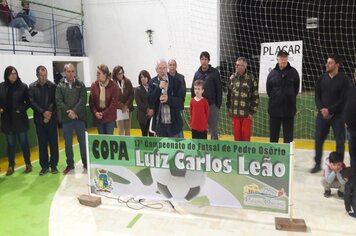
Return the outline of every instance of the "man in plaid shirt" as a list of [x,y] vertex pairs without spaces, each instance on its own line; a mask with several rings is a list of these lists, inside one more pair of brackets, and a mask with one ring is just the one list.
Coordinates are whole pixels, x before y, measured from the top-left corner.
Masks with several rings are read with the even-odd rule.
[[252,118],[258,107],[259,101],[258,86],[258,82],[253,75],[247,71],[247,60],[243,57],[239,57],[236,62],[235,67],[236,71],[230,78],[228,89],[227,99],[226,106],[227,104],[228,113],[232,120],[234,132],[234,141],[250,141],[251,135]]

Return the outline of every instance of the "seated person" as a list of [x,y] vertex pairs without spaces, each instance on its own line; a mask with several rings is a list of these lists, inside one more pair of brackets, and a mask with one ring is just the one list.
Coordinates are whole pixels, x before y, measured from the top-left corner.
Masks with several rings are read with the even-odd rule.
[[21,3],[22,8],[23,8],[16,16],[16,18],[23,18],[29,27],[33,29],[35,28],[36,20],[36,16],[34,12],[35,11],[30,10],[30,2],[26,0],[22,0]]
[[345,197],[344,196],[344,189],[346,181],[344,179],[341,174],[341,171],[345,168],[345,164],[343,162],[343,156],[338,153],[334,151],[330,153],[329,158],[329,162],[326,163],[326,167],[324,170],[322,181],[321,181],[325,191],[324,193],[324,197],[328,197],[327,198],[331,196],[331,188],[338,188],[337,195],[341,198]]
[[14,27],[19,29],[22,35],[22,41],[25,42],[29,42],[26,37],[25,33],[25,29],[29,31],[29,32],[32,37],[36,35],[38,33],[34,29],[30,27],[22,17],[17,17],[15,18],[12,13],[7,2],[7,0],[1,0],[0,9],[0,21],[2,21],[5,25]]

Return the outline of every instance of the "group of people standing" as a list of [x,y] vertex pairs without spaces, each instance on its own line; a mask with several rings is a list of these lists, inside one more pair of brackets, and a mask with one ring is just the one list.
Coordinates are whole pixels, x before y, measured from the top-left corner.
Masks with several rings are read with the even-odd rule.
[[[57,129],[58,121],[62,124],[67,166],[63,172],[65,175],[74,169],[73,136],[75,130],[80,149],[80,154],[84,170],[87,170],[85,132],[86,128],[86,115],[87,93],[85,85],[76,75],[75,65],[69,63],[64,66],[64,78],[56,85],[48,80],[47,69],[42,65],[37,67],[36,72],[37,80],[28,86],[22,82],[15,67],[9,65],[4,71],[4,82],[0,83],[0,101],[1,131],[6,134],[7,144],[7,153],[9,164],[6,176],[14,174],[15,166],[16,138],[20,143],[26,166],[25,173],[30,173],[32,169],[27,132],[29,128],[29,122],[27,111],[29,107],[33,108],[39,151],[39,160],[41,168],[39,175],[43,175],[50,171],[54,174],[59,172],[57,168],[58,160],[58,133]],[[116,121],[120,135],[130,135],[130,113],[133,109],[134,90],[129,79],[125,77],[123,67],[118,65],[114,69],[112,78],[107,65],[98,65],[97,70],[97,80],[91,84],[89,103],[99,134],[113,134]],[[127,117],[117,120],[118,110],[123,114],[127,113]],[[48,146],[51,152],[48,153]]]
[[[172,137],[183,138],[183,125],[182,114],[184,107],[186,92],[186,84],[183,75],[177,72],[177,63],[173,58],[167,62],[162,59],[157,61],[156,66],[157,76],[153,78],[149,81],[147,90],[148,106],[148,111],[152,113],[152,129],[158,137]],[[197,139],[207,139],[208,129],[212,140],[218,140],[218,129],[220,108],[222,103],[222,84],[220,74],[217,70],[209,64],[210,60],[210,55],[206,50],[200,53],[200,65],[194,76],[191,88],[190,115],[190,126],[192,133],[192,138]]]
[[99,134],[113,134],[114,132],[115,124],[118,128],[118,135],[130,135],[131,121],[131,113],[133,110],[134,89],[130,80],[125,76],[123,67],[119,65],[113,69],[112,76],[107,65],[102,64],[97,67],[96,77],[97,75],[97,80],[91,84],[89,102],[91,112],[92,112]]
[[[41,65],[36,68],[36,72],[37,80],[28,86],[22,82],[15,67],[9,66],[5,69],[4,76],[4,82],[0,83],[0,101],[1,131],[6,134],[7,144],[7,154],[9,163],[6,175],[8,176],[14,174],[15,166],[16,138],[19,140],[23,154],[26,166],[25,173],[32,172],[32,167],[30,159],[30,151],[27,134],[29,127],[29,122],[27,110],[30,106],[33,109],[39,150],[39,161],[41,168],[39,175],[43,175],[50,171],[54,174],[59,173],[57,166],[59,157],[58,144],[58,133],[57,126],[59,120],[62,124],[65,143],[65,149],[67,166],[63,173],[66,174],[74,167],[74,157],[72,143],[74,129],[79,142],[81,158],[83,163],[83,167],[86,168],[85,121],[86,101],[87,95],[84,83],[75,77],[75,68],[73,64],[66,64],[64,67],[65,78],[61,80],[57,86],[48,79],[47,68]],[[48,155],[48,146],[51,152]]]
[[[316,82],[315,89],[315,102],[317,109],[315,132],[315,165],[309,172],[316,173],[322,170],[321,164],[322,160],[323,145],[329,133],[331,126],[336,143],[336,152],[341,156],[343,161],[345,148],[345,140],[346,136],[345,127],[348,132],[350,159],[351,166],[356,168],[356,119],[355,106],[356,108],[355,86],[340,69],[342,62],[341,56],[334,54],[329,54],[325,65],[326,70]],[[298,72],[292,67],[288,61],[288,52],[284,51],[279,51],[277,55],[277,63],[275,68],[268,74],[266,86],[268,97],[269,95],[268,107],[270,131],[270,142],[278,142],[281,125],[283,128],[283,133],[284,143],[288,143],[293,141],[294,125],[294,119],[296,112],[296,98],[299,92],[300,86],[300,80]]]
[[[75,65],[69,63],[64,66],[64,77],[57,85],[48,80],[47,69],[42,65],[37,67],[36,72],[37,80],[28,86],[22,82],[15,67],[9,65],[4,71],[4,82],[0,83],[0,101],[1,131],[6,135],[7,143],[8,169],[5,175],[10,176],[15,172],[15,158],[17,138],[20,143],[26,167],[25,173],[32,172],[32,167],[30,157],[30,151],[27,133],[29,129],[29,119],[26,111],[30,106],[33,110],[39,149],[39,157],[41,169],[39,175],[44,175],[49,172],[54,174],[59,173],[57,168],[59,156],[58,152],[58,122],[62,124],[67,166],[63,172],[65,175],[74,169],[73,136],[75,130],[80,149],[80,154],[84,170],[87,169],[85,132],[86,128],[86,112],[87,94],[85,85],[76,75]],[[164,60],[158,60],[156,64],[157,76],[152,78],[145,69],[140,72],[138,78],[139,86],[134,89],[130,80],[126,77],[122,66],[116,66],[111,74],[107,66],[103,64],[97,67],[96,80],[91,85],[89,99],[89,105],[99,134],[113,134],[116,124],[119,135],[130,135],[131,121],[131,113],[133,109],[133,102],[135,98],[137,105],[137,117],[143,136],[183,137],[183,122],[181,114],[183,110],[186,91],[184,76],[177,72],[177,62],[172,58],[168,63]],[[197,102],[203,98],[206,123],[212,131],[212,139],[218,139],[218,116],[222,98],[222,88],[219,72],[209,64],[210,56],[208,52],[202,52],[200,59],[202,65],[197,72],[194,79],[200,81],[200,93],[197,92]],[[207,125],[201,130],[198,126],[197,131],[207,134]],[[207,92],[206,99],[202,97],[203,85]],[[191,95],[195,96],[194,89]]]
[[[77,135],[84,169],[87,169],[85,140],[87,92],[84,83],[75,76],[75,66],[69,63],[64,66],[65,76],[57,86],[47,79],[47,69],[40,65],[36,70],[37,80],[28,87],[20,79],[16,69],[10,66],[5,69],[4,80],[0,85],[0,100],[1,130],[7,135],[9,167],[6,175],[11,175],[14,171],[14,158],[17,138],[19,139],[24,156],[27,173],[32,171],[26,131],[30,128],[26,111],[29,107],[33,107],[40,154],[41,176],[51,169],[52,173],[57,173],[58,153],[58,142],[57,121],[62,123],[67,161],[66,174],[74,168],[72,142],[74,130]],[[177,62],[173,59],[166,61],[161,59],[156,62],[156,76],[152,78],[147,70],[140,71],[138,77],[139,86],[134,89],[122,66],[116,66],[111,73],[107,65],[102,64],[97,66],[96,79],[90,86],[89,105],[99,134],[113,134],[116,125],[119,135],[130,135],[131,122],[134,98],[137,104],[137,118],[143,136],[178,137],[184,138],[182,115],[186,92],[185,76],[177,72]],[[355,94],[352,86],[348,96],[349,82],[344,73],[339,72],[340,58],[336,55],[330,55],[327,60],[326,71],[316,83],[315,99],[318,110],[315,135],[315,165],[311,172],[315,173],[320,171],[322,147],[331,126],[337,143],[337,152],[343,156],[345,138],[344,119],[348,126],[351,164],[355,165],[356,132],[354,118]],[[300,87],[300,79],[297,71],[288,63],[288,51],[278,51],[276,67],[267,76],[266,90],[269,98],[268,107],[270,131],[270,142],[278,142],[281,125],[283,128],[284,143],[293,142],[293,128],[296,111],[296,100]],[[219,114],[222,103],[222,84],[219,72],[209,64],[211,55],[204,50],[200,55],[200,65],[193,78],[191,89],[190,114],[190,126],[193,138],[207,139],[208,129],[212,139],[218,139]],[[234,141],[250,141],[253,115],[257,112],[259,102],[258,81],[247,69],[247,59],[239,56],[235,64],[235,73],[229,78],[226,106],[233,125]],[[50,156],[47,151],[48,144],[50,148]]]

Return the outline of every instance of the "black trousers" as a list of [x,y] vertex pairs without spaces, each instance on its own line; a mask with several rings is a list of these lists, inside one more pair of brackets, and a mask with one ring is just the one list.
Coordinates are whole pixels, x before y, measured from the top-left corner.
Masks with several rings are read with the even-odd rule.
[[145,124],[143,123],[139,123],[141,130],[143,138],[144,137],[151,136],[149,137],[154,136],[154,134],[150,132],[149,133],[150,120],[148,119]]
[[199,131],[192,129],[192,138],[195,139],[207,139],[207,130],[205,131]]
[[281,126],[282,124],[283,129],[283,133],[284,143],[289,143],[293,141],[294,123],[294,117],[282,117],[284,118],[278,117],[274,117],[270,116],[270,142],[277,143],[279,139],[279,135]]

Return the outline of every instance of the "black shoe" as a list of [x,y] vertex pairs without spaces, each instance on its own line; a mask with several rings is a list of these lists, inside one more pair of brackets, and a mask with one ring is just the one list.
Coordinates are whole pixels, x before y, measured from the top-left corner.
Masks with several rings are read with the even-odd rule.
[[340,191],[337,191],[337,193],[338,197],[344,199],[344,193]]
[[27,174],[28,173],[32,172],[32,166],[30,165],[26,165],[25,173]]
[[83,169],[87,170],[87,164],[83,164]]
[[318,172],[322,170],[321,169],[320,165],[315,165],[314,168],[311,169],[310,172],[311,173],[313,174]]
[[22,42],[29,42],[26,37],[22,37]]
[[58,174],[59,172],[57,168],[56,167],[52,167],[54,168],[51,168],[51,173],[54,174]]
[[331,195],[331,190],[325,190],[324,195],[324,197],[329,198]]
[[49,172],[48,168],[42,168],[40,172],[39,173],[40,176],[42,176],[46,174],[48,172]]
[[33,38],[38,32],[33,30],[31,32],[30,30],[30,34]]
[[354,212],[348,212],[348,215],[351,217],[356,218],[356,213]]
[[63,172],[64,175],[68,174],[70,171],[74,169],[74,167],[68,166],[67,166],[65,170]]
[[6,171],[6,176],[11,176],[14,172],[14,167],[9,166],[7,172]]

